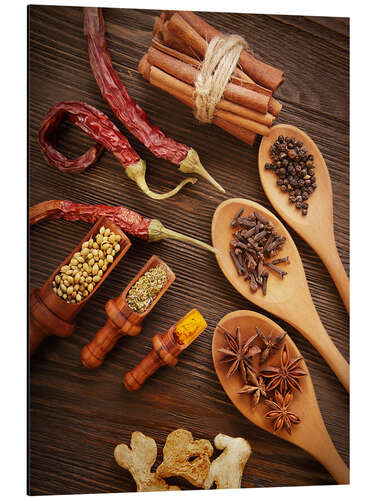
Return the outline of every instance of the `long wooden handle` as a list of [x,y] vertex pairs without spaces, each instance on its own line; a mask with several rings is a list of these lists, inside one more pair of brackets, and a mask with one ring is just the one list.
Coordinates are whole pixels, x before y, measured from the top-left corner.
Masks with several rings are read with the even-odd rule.
[[166,363],[163,361],[155,350],[153,350],[134,368],[126,373],[124,377],[124,384],[126,388],[130,391],[138,390],[149,377],[161,366]]
[[106,323],[101,330],[99,330],[91,342],[84,346],[81,352],[81,361],[84,366],[91,369],[99,367],[103,362],[108,352],[114,347],[117,342],[124,334],[108,319]]
[[325,468],[329,471],[332,476],[337,482],[339,484],[349,484],[350,478],[349,468],[347,467],[345,463],[339,455],[336,450],[332,445],[333,450],[326,450],[326,455],[320,461]]
[[347,311],[350,315],[350,284],[349,279],[346,273],[339,255],[337,249],[334,239],[333,238],[333,243],[329,246],[329,250],[325,252],[320,254],[320,256],[333,280],[341,297]]
[[349,364],[338,350],[329,336],[322,323],[314,306],[302,319],[300,317],[298,324],[293,325],[302,333],[318,351],[322,356],[335,374],[346,390],[349,392],[349,383],[350,373]]
[[313,455],[327,470],[332,476],[338,484],[349,484],[350,474],[349,469],[338,453],[323,422],[322,434],[316,440],[310,441],[311,445],[307,451]]
[[37,325],[32,319],[30,319],[29,328],[29,353],[30,357],[31,357],[40,344],[47,336]]

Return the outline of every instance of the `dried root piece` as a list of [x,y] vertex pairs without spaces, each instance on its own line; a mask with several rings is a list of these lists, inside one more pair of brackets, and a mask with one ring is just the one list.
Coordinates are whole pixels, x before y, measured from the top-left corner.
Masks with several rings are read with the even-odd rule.
[[197,487],[202,486],[210,468],[210,458],[213,452],[213,448],[210,442],[206,439],[194,440],[191,432],[183,429],[179,429],[170,433],[167,438],[163,451],[163,461],[158,467],[156,473],[161,477],[181,476]]
[[156,473],[152,473],[151,469],[157,457],[157,446],[155,440],[146,436],[138,431],[132,433],[130,448],[124,444],[117,445],[114,451],[114,456],[117,463],[123,468],[130,471],[136,483],[138,492],[160,491],[169,490],[181,490],[176,486],[169,486],[162,478],[158,477]]
[[208,475],[203,484],[203,489],[209,489],[215,482],[218,489],[227,488],[240,488],[244,467],[251,454],[251,446],[244,438],[233,438],[223,434],[218,434],[215,438],[214,443],[216,448],[224,450],[219,457],[212,462]]

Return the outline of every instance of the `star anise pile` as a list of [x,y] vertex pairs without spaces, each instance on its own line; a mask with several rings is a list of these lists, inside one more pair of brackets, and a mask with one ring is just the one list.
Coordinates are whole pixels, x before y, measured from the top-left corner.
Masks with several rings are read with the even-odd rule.
[[285,395],[280,394],[280,392],[276,390],[275,392],[274,401],[270,400],[265,401],[266,405],[271,409],[265,414],[265,418],[273,419],[273,424],[274,432],[277,432],[283,428],[285,428],[290,435],[291,433],[292,424],[297,424],[301,422],[301,420],[298,416],[293,413],[289,411],[289,406],[292,399],[292,394],[293,393],[289,392]]
[[[291,359],[287,343],[283,343],[286,333],[273,337],[271,333],[269,338],[256,326],[256,335],[251,336],[244,342],[239,326],[234,335],[220,325],[218,326],[223,330],[226,343],[226,347],[217,349],[226,356],[220,361],[231,363],[227,373],[228,378],[238,371],[244,384],[238,393],[249,395],[253,407],[257,406],[263,396],[265,404],[271,409],[265,414],[265,418],[272,420],[275,433],[284,429],[290,434],[292,429],[292,425],[300,423],[301,419],[288,409],[292,400],[292,390],[302,390],[298,379],[308,374],[299,366],[302,360],[302,356]],[[263,364],[282,346],[279,366],[265,366],[257,372],[253,364],[253,356],[260,354],[259,365]],[[262,347],[253,344],[259,339]]]
[[255,371],[251,361],[253,356],[262,350],[257,346],[252,346],[258,335],[251,336],[247,341],[243,342],[242,340],[240,328],[237,327],[235,336],[231,334],[231,333],[220,325],[218,326],[223,330],[227,346],[226,348],[219,348],[218,351],[226,355],[226,357],[222,359],[222,362],[230,362],[231,364],[227,373],[227,379],[237,370],[239,371],[243,382],[246,383],[248,374]]

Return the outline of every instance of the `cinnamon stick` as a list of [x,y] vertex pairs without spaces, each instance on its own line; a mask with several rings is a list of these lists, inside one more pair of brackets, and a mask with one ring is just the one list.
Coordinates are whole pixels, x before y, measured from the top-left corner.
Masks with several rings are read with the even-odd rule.
[[[169,12],[166,16],[163,12],[161,18],[157,18],[154,25],[154,35],[161,34],[164,44],[159,42],[159,46],[154,48],[161,49],[161,45],[166,45],[176,52],[185,55],[177,58],[189,64],[193,65],[192,61],[196,61],[193,67],[201,67],[200,61],[192,56],[204,58],[208,45],[207,41],[199,34],[201,33],[211,40],[215,35],[225,37],[221,33],[197,16],[191,12],[182,11],[178,13]],[[277,118],[281,110],[282,106],[272,95],[274,85],[265,84],[262,77],[256,84],[249,74],[243,73],[240,69],[236,68],[235,73],[231,80],[231,82],[270,96],[268,111]],[[256,69],[256,63],[254,71],[265,71],[264,67],[274,69],[258,60],[243,50],[238,63],[242,65],[242,60],[244,56],[248,65],[252,67],[253,63],[249,63],[247,56],[243,54],[248,54],[251,60],[257,61],[260,68]],[[200,33],[195,32],[185,18],[194,23]],[[276,88],[284,81],[284,76],[277,85]],[[280,70],[275,70],[279,74],[284,75]],[[177,57],[176,53],[172,56]]]
[[[284,82],[284,73],[280,70],[273,67],[257,59],[247,51],[243,50],[241,53],[239,60],[239,64],[245,73],[255,80],[256,83],[274,91]],[[224,34],[214,28],[208,23],[192,12],[188,11],[178,11],[178,15],[205,41],[210,42],[216,35],[222,38],[226,38]],[[175,29],[176,25],[176,20],[172,21],[176,14],[174,14],[168,22],[168,28]],[[179,29],[182,29],[182,24],[178,22]],[[189,33],[189,37],[193,40],[194,37]],[[193,47],[196,51],[197,47]],[[183,36],[180,37],[184,40]]]
[[[151,66],[149,72],[149,80],[151,84],[175,96],[185,95],[185,102],[191,109],[195,109],[194,96],[194,89],[189,85],[164,72],[155,66]],[[257,134],[268,135],[269,131],[269,127],[256,121],[245,118],[228,111],[224,111],[218,106],[215,112],[215,117],[219,117],[236,126],[239,126]],[[173,91],[177,91],[177,95],[173,92]],[[213,123],[215,123],[215,119],[214,117]]]
[[[154,48],[191,66],[195,68],[200,70],[202,66],[202,62],[199,60],[186,54],[185,52],[181,52],[163,43],[158,39],[154,37],[152,40],[151,44]],[[241,86],[268,96],[272,96],[272,91],[255,83],[251,78],[237,68],[238,74],[233,74],[231,77],[231,82],[237,85]]]
[[[167,92],[192,109],[194,109],[193,92],[193,88],[186,83],[182,82],[170,75],[155,67],[150,65],[147,60],[147,54],[141,60],[138,67],[139,71],[145,79],[155,86]],[[253,132],[248,128],[244,128],[238,124],[238,120],[234,119],[234,124],[225,118],[233,119],[232,114],[228,112],[226,117],[220,116],[221,110],[217,110],[213,119],[213,123],[234,136],[252,146],[255,140],[257,132]],[[261,124],[254,122],[256,129]]]
[[[148,50],[147,58],[149,63],[153,66],[157,67],[194,87],[194,85],[199,73],[199,70],[180,60],[174,58],[153,47]],[[224,92],[224,98],[235,103],[255,110],[261,113],[266,113],[269,105],[270,97],[243,86],[235,85],[229,82]]]

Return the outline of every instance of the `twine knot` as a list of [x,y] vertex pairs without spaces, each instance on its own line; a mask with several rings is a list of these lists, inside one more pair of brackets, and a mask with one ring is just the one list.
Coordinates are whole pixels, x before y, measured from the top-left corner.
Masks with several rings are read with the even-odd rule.
[[240,35],[231,35],[224,39],[217,37],[213,38],[208,46],[202,66],[195,82],[195,115],[198,120],[207,123],[211,123],[214,117],[215,110],[224,93],[227,84],[230,79],[232,74],[235,69],[242,50],[247,48],[247,43]]

